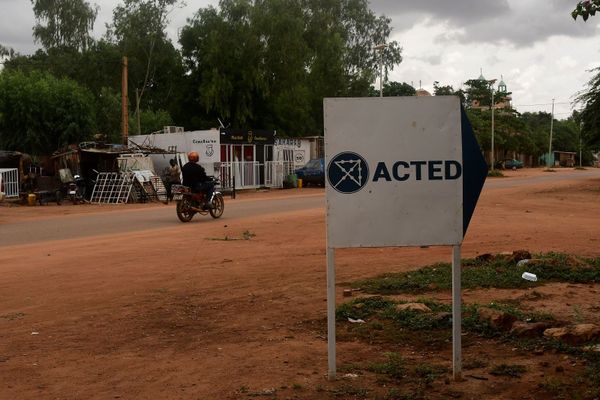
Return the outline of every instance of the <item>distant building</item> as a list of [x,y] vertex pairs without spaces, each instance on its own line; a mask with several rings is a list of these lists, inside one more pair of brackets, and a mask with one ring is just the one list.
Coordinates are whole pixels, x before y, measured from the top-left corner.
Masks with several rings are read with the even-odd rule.
[[427,90],[420,88],[416,90],[415,95],[416,96],[432,96]]
[[[507,90],[507,84],[503,81],[503,77],[501,74],[501,79],[496,89],[494,89],[494,103],[495,101],[494,109],[498,110],[511,108],[511,102],[512,98]],[[471,106],[472,108],[479,109],[488,109],[488,106],[482,106],[478,100],[473,100]],[[490,83],[482,74],[477,78],[478,80]]]

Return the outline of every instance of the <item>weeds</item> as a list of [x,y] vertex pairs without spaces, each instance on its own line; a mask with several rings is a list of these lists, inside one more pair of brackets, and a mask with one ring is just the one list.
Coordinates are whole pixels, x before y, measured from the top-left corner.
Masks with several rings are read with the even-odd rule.
[[387,361],[382,363],[375,363],[368,366],[366,369],[377,374],[385,375],[390,378],[395,380],[399,380],[405,375],[406,371],[405,365],[404,361],[402,357],[396,353],[386,353]]
[[356,398],[366,398],[368,394],[368,390],[364,388],[356,387],[349,385],[343,385],[336,388],[331,391],[335,396],[353,396]]
[[526,368],[524,366],[516,364],[512,365],[505,364],[501,364],[494,367],[490,372],[491,375],[500,376],[520,377],[526,372]]
[[466,359],[468,360],[463,360],[463,361],[462,365],[465,370],[470,370],[475,369],[484,368],[488,366],[488,362],[484,360],[478,359]]
[[447,370],[445,367],[432,365],[423,363],[416,366],[414,370],[415,373],[423,383],[427,386],[431,385],[437,378],[447,372]]
[[[517,266],[515,261],[508,257],[493,257],[489,260],[465,259],[463,263],[462,285],[464,289],[487,288],[523,288],[532,287],[547,282],[591,283],[600,282],[600,258],[588,259],[578,259],[565,254],[555,253],[550,253],[538,256],[532,261],[522,266]],[[351,286],[360,288],[367,293],[378,294],[423,293],[429,291],[451,290],[451,265],[447,263],[437,263],[414,271],[398,273],[390,273],[356,282]],[[539,277],[540,281],[536,282],[525,281],[521,276],[525,271],[533,273]]]

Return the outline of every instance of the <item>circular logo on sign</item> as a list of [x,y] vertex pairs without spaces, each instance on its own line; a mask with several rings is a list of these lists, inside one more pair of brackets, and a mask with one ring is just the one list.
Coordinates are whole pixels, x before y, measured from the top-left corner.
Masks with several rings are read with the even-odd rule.
[[369,177],[369,170],[368,165],[363,157],[353,152],[342,152],[333,157],[328,164],[327,175],[328,181],[332,188],[341,193],[348,194],[357,192],[365,186]]

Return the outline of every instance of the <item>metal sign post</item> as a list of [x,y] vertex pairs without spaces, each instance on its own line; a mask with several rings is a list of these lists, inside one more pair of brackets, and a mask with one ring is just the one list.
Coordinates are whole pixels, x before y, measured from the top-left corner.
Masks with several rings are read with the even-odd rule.
[[460,245],[453,245],[452,264],[452,321],[453,343],[453,378],[458,381],[462,379],[462,354],[461,331],[461,324],[462,320],[461,311],[461,249]]
[[487,174],[487,167],[458,97],[453,96],[411,97],[324,99],[324,110],[327,176],[326,196],[327,206],[327,272],[328,368],[329,378],[336,376],[335,329],[335,275],[334,254],[335,248],[420,246],[441,245],[452,246],[453,320],[453,370],[455,379],[461,379],[461,272],[460,247]]
[[336,303],[335,294],[335,267],[334,254],[335,250],[331,247],[327,247],[326,253],[327,263],[327,314],[328,336],[328,376],[330,380],[336,378],[336,329],[335,325],[336,321],[335,314]]

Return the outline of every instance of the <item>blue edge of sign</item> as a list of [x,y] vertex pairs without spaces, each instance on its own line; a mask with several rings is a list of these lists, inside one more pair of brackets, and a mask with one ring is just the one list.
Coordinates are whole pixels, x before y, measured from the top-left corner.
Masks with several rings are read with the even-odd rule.
[[461,105],[461,133],[463,161],[463,237],[465,235],[486,178],[488,167],[475,137],[471,125],[463,108]]

